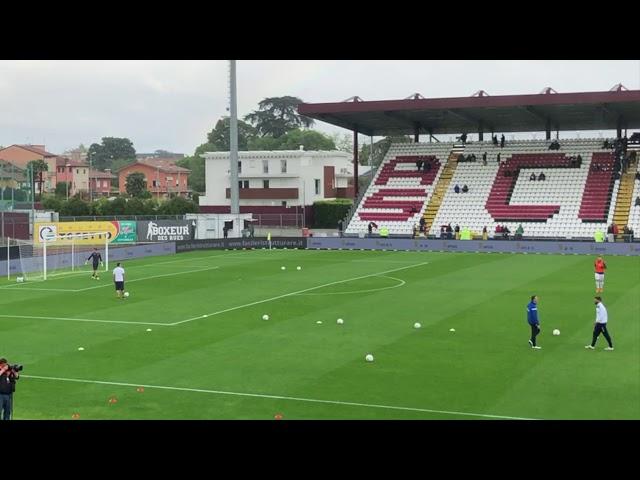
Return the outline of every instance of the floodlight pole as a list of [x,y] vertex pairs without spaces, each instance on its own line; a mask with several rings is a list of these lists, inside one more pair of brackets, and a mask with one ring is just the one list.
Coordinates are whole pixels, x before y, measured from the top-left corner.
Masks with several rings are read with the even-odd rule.
[[239,214],[239,196],[238,173],[238,141],[237,108],[236,75],[236,60],[230,60],[230,76],[229,80],[230,90],[230,198],[231,202],[230,209],[230,214]]

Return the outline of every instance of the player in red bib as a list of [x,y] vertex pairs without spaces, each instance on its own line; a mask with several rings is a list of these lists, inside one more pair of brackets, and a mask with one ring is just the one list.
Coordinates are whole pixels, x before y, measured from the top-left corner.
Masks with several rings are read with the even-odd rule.
[[597,258],[594,264],[595,270],[596,293],[603,293],[605,271],[607,267],[602,257],[597,257]]

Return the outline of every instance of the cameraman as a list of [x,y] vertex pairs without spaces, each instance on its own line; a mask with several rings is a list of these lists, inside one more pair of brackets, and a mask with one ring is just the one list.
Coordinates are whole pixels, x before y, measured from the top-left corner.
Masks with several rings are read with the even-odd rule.
[[18,370],[8,364],[6,358],[0,358],[0,411],[2,411],[2,420],[11,420],[12,414],[12,396],[15,389],[15,383],[19,376]]

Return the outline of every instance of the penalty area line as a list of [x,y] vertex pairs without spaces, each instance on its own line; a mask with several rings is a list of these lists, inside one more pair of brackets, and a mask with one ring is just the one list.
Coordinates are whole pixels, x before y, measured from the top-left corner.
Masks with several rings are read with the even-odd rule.
[[120,382],[103,381],[32,375],[22,375],[23,378],[29,378],[42,380],[59,381],[92,384],[107,385],[127,387],[139,387],[155,389],[223,395],[259,398],[312,403],[327,404],[393,410],[440,414],[458,416],[466,416],[495,419],[512,420],[537,420],[532,418],[517,417],[482,413],[464,412],[400,406],[343,401],[318,399],[276,395],[203,389],[154,385],[139,384]]

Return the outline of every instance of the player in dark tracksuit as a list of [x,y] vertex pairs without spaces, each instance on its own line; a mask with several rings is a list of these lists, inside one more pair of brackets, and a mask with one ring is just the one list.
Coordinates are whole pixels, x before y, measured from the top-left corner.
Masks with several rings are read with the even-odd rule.
[[97,250],[97,248],[94,248],[94,251],[89,257],[85,263],[86,263],[91,260],[92,260],[93,266],[93,273],[91,278],[95,278],[96,280],[100,280],[99,279],[97,272],[99,265],[102,264],[102,259],[101,255]]
[[531,297],[531,301],[527,306],[527,320],[531,328],[531,337],[529,343],[533,349],[542,349],[536,343],[536,338],[540,331],[537,308],[537,304],[538,300],[536,295]]

